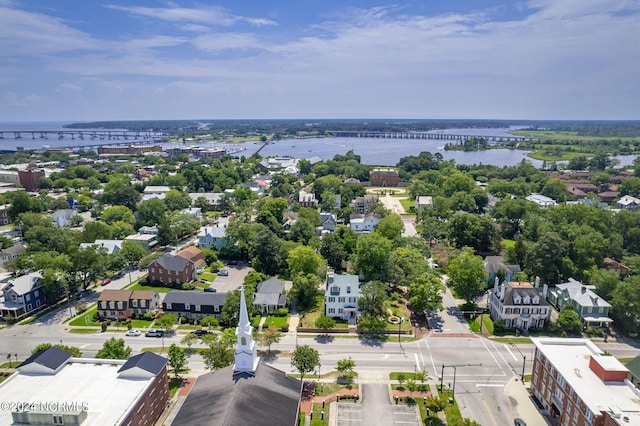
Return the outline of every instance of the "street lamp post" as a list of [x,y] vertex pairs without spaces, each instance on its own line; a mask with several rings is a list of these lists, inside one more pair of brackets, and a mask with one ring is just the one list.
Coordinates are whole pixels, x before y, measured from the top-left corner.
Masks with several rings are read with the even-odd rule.
[[522,370],[521,378],[523,385],[525,382],[525,371],[526,359],[526,355],[521,352],[518,346],[514,343],[511,344],[511,345],[518,350],[523,359],[523,363]]
[[474,364],[466,363],[468,364],[466,364],[444,365],[443,363],[442,368],[440,382],[440,392],[442,392],[443,386],[444,371],[445,367],[449,367],[454,368],[454,374],[452,390],[452,399],[455,395],[455,385],[457,368],[459,367],[463,367],[482,366],[482,363]]

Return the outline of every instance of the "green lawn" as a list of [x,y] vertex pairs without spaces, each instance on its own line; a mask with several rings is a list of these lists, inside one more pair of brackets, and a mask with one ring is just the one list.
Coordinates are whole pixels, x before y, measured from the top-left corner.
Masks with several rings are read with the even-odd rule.
[[505,239],[503,239],[501,243],[503,249],[507,250],[507,249],[515,247],[515,240]]
[[91,334],[100,332],[102,330],[99,328],[88,327],[86,328],[72,328],[68,331],[71,333],[78,334]]
[[205,272],[201,274],[199,274],[199,278],[202,280],[206,280],[207,281],[212,282],[215,280],[216,276],[217,275],[209,272]]
[[[280,329],[284,327],[288,327],[290,315],[284,317],[268,316],[263,326],[263,329],[271,327],[278,329]],[[257,318],[258,320],[255,325],[256,329],[260,320],[259,315]],[[254,321],[256,317],[252,318],[252,326]]]
[[514,135],[537,138],[543,140],[547,139],[551,140],[564,141],[570,140],[574,141],[590,141],[613,140],[620,140],[624,142],[630,142],[639,141],[640,137],[612,137],[586,136],[578,135],[577,132],[544,131],[537,131],[517,130],[509,132]]
[[399,200],[401,204],[406,212],[410,212],[410,208],[413,207],[415,207],[415,200],[404,198],[400,200]]
[[131,323],[132,328],[140,329],[143,328],[148,328],[152,325],[153,321],[142,320],[136,319],[138,320],[131,320],[130,325]]
[[300,326],[302,327],[315,328],[315,322],[318,318],[324,314],[324,295],[318,295],[316,299],[316,304],[315,308],[307,312],[301,312],[300,321]]
[[131,286],[125,287],[129,290],[154,290],[158,292],[159,293],[166,293],[173,290],[177,290],[176,289],[168,287],[160,286],[161,287],[148,286],[144,286],[138,283],[136,283]]
[[[78,316],[69,323],[69,325],[74,326],[101,326],[101,322],[97,321],[93,321],[93,318],[97,311],[97,306],[87,311],[86,311]],[[88,318],[88,322],[87,319],[85,319]]]
[[316,388],[315,392],[316,396],[322,396],[329,395],[335,392],[338,392],[345,389],[358,389],[358,384],[352,384],[344,385],[336,383],[326,382],[321,382]]
[[[472,331],[478,333],[482,330],[486,330],[489,334],[493,334],[494,329],[493,328],[493,322],[491,319],[489,314],[482,314],[482,315],[471,320],[468,320],[468,322]],[[482,318],[482,328],[480,322],[480,318]]]
[[492,339],[493,341],[502,343],[506,343],[511,344],[509,343],[522,344],[530,344],[531,342],[530,338],[528,337],[497,337]]

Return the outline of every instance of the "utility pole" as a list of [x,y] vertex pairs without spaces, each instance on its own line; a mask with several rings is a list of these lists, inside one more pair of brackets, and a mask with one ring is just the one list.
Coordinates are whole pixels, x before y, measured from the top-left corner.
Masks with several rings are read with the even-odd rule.
[[525,382],[525,377],[524,379],[525,371],[526,359],[526,355],[521,352],[519,348],[515,343],[511,343],[511,346],[517,349],[523,359],[523,363],[522,370],[521,378],[523,385]]
[[442,367],[440,382],[440,392],[442,392],[443,387],[443,383],[444,371],[445,367],[449,367],[454,368],[454,376],[452,390],[452,398],[455,398],[455,384],[457,368],[459,367],[463,367],[482,366],[482,363],[474,364],[468,363],[466,364],[459,364],[447,365],[443,364]]

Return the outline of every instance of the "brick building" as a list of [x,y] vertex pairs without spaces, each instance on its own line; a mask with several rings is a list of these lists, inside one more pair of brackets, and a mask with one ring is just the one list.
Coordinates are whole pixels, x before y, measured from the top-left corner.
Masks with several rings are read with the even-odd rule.
[[371,186],[393,187],[398,186],[400,179],[397,171],[388,169],[375,169],[370,171],[369,179]]
[[39,182],[40,178],[45,177],[45,172],[41,169],[29,169],[27,170],[19,170],[18,173],[20,183],[26,190],[30,192],[37,191],[39,188]]
[[533,365],[531,392],[544,408],[544,412],[553,417],[553,424],[564,426],[597,426],[640,425],[640,393],[629,380],[629,371],[614,356],[608,356],[588,339],[548,338],[531,338],[536,347]]

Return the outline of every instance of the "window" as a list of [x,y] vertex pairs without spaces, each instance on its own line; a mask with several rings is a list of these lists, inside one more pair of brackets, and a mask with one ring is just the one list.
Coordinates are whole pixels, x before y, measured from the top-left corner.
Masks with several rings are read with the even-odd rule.
[[195,311],[199,312],[200,310],[201,312],[201,306],[199,305],[195,305]]
[[351,286],[347,286],[347,290],[346,291],[348,294],[351,293]]
[[166,303],[165,305],[167,310],[171,310],[172,309],[171,304],[172,303]]
[[512,309],[510,308],[505,308],[505,314],[510,314],[512,313]]
[[546,311],[547,312],[545,308],[540,308],[540,314],[542,315],[546,315]]
[[328,312],[334,314],[335,312],[335,308],[330,308],[329,307]]
[[586,411],[586,417],[587,421],[591,422],[593,420],[593,416],[592,412],[588,409]]
[[335,297],[329,297],[328,300],[329,303],[335,303]]
[[529,308],[522,308],[522,314],[528,314],[529,312]]
[[520,308],[513,308],[513,314],[520,314]]
[[564,377],[560,375],[558,375],[557,381],[559,386],[563,389],[566,383]]
[[185,303],[185,310],[190,310],[191,308],[190,309],[190,305],[189,303]]
[[64,424],[63,417],[64,416],[54,415],[53,418],[53,424],[58,425],[62,425]]
[[339,287],[337,286],[332,286],[331,288],[331,292],[334,293],[339,293],[340,291]]
[[339,297],[338,300],[339,303],[344,303],[345,301],[345,297]]
[[344,312],[343,308],[339,308],[338,311],[339,314],[342,314]]
[[138,303],[136,299],[132,299],[131,303],[132,307],[137,307],[138,305]]
[[144,300],[140,300],[140,307],[143,308],[145,307],[146,301]]
[[155,273],[155,268],[151,268],[150,271],[153,273]]

